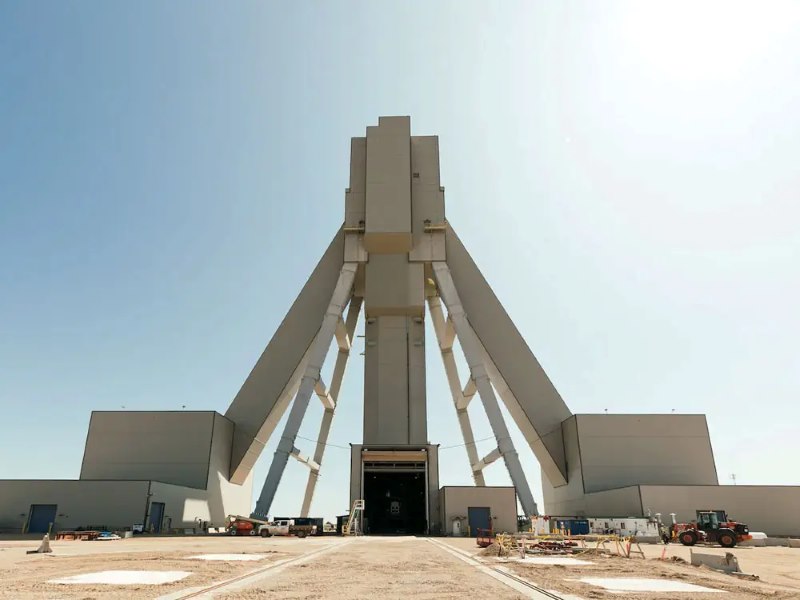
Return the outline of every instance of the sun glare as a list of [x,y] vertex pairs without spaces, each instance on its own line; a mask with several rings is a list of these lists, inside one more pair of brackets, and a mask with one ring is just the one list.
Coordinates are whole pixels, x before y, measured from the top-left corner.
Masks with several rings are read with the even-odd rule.
[[800,20],[800,3],[788,2],[749,2],[701,1],[697,2],[639,2],[628,5],[624,11],[623,41],[630,45],[629,52],[661,75],[679,81],[695,81],[736,77],[742,70],[755,67],[774,43],[794,31]]

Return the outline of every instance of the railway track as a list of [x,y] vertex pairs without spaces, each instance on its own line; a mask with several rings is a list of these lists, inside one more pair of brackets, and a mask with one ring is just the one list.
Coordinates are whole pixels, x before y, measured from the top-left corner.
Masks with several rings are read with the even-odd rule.
[[486,564],[477,560],[470,554],[434,538],[427,538],[428,541],[480,571],[490,576],[528,598],[536,600],[564,600],[563,597],[542,588],[504,569]]
[[297,556],[277,561],[235,577],[200,587],[189,588],[158,597],[156,600],[178,600],[199,599],[206,600],[222,594],[246,588],[259,582],[271,575],[276,574],[293,565],[297,565],[322,555],[335,551],[349,543],[349,540],[343,540],[305,553]]
[[[161,596],[156,600],[184,600],[197,599],[208,600],[232,592],[244,589],[258,584],[266,578],[279,573],[287,568],[298,565],[339,549],[348,544],[351,540],[342,540],[297,556],[281,560],[255,569],[238,576],[203,586],[188,588]],[[534,600],[564,600],[563,597],[544,589],[525,579],[505,569],[477,560],[470,554],[435,538],[427,538],[427,541],[479,571],[505,585],[524,597]]]

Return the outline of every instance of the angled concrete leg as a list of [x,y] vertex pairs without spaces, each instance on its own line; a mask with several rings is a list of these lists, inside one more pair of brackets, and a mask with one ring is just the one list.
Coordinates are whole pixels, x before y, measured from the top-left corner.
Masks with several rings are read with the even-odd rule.
[[474,481],[477,486],[485,486],[485,480],[481,469],[474,469],[479,462],[474,436],[467,408],[469,399],[464,393],[461,387],[459,375],[452,348],[455,337],[455,331],[451,331],[452,327],[445,319],[439,297],[432,296],[428,297],[428,305],[436,335],[452,397]]
[[498,455],[503,458],[523,509],[526,515],[538,515],[538,510],[501,411],[485,366],[481,344],[468,321],[447,264],[443,262],[433,262],[432,264],[437,286],[447,309],[469,366],[471,375],[481,399],[498,445],[497,450],[483,460],[484,464],[490,464]]
[[538,461],[547,480],[555,487],[567,484],[567,470],[562,429],[562,423],[573,415],[507,313],[454,230],[448,224],[446,236],[446,263],[470,325],[490,359],[486,366],[493,385]]
[[295,440],[308,406],[311,397],[320,379],[321,369],[345,306],[350,298],[357,265],[352,263],[346,263],[341,269],[338,280],[318,333],[309,352],[308,363],[303,375],[282,436],[274,455],[265,483],[253,514],[262,516],[267,516],[290,455],[295,455],[312,468],[318,467],[300,454],[294,445]]
[[[350,302],[347,317],[344,322],[339,322],[336,335],[339,350],[333,372],[331,384],[326,395],[330,400],[325,406],[313,460],[315,464],[321,467],[327,441],[338,400],[339,392],[343,379],[352,344],[358,318],[363,299],[359,297],[353,297]],[[310,469],[300,516],[307,517],[309,513],[319,475],[319,469]]]
[[237,394],[224,415],[235,425],[229,476],[231,483],[240,485],[244,483],[278,424],[288,408],[305,370],[309,353],[337,284],[344,261],[344,233],[340,228]]

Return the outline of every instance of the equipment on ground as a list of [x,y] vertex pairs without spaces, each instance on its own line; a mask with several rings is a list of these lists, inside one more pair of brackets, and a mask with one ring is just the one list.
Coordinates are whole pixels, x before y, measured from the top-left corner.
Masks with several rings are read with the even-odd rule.
[[489,547],[493,543],[495,539],[494,532],[490,529],[477,529],[477,533],[476,542],[479,547],[484,548]]
[[568,516],[555,516],[539,515],[531,518],[529,527],[531,532],[547,535],[547,534],[572,536],[581,535],[614,535],[622,537],[634,537],[641,540],[651,538],[657,540],[660,536],[660,525],[657,519],[650,516],[646,517],[613,517],[591,516],[586,517]]
[[296,526],[313,526],[308,535],[322,535],[324,531],[324,519],[317,517],[285,517],[273,516],[272,522],[291,520],[293,520]]
[[55,540],[61,541],[86,540],[95,540],[101,535],[100,531],[93,530],[71,531],[64,530],[55,533]]
[[281,519],[261,525],[258,529],[258,533],[263,537],[280,536],[289,536],[293,535],[300,538],[304,538],[310,535],[315,535],[316,531],[316,525],[306,524],[297,524],[294,519]]
[[268,524],[266,521],[254,518],[237,515],[228,515],[228,522],[227,533],[234,536],[238,535],[242,536],[246,535],[253,536],[257,535],[260,526]]
[[308,524],[297,524],[294,519],[285,519],[274,521],[268,521],[254,517],[248,517],[237,515],[230,515],[228,518],[229,524],[227,529],[228,535],[245,535],[252,536],[261,535],[262,537],[281,536],[295,536],[302,538],[316,534],[316,525]]
[[697,510],[697,520],[689,523],[677,523],[673,525],[673,534],[684,546],[693,546],[698,543],[718,544],[726,548],[732,548],[743,541],[751,539],[748,526],[742,523],[730,520],[725,510]]

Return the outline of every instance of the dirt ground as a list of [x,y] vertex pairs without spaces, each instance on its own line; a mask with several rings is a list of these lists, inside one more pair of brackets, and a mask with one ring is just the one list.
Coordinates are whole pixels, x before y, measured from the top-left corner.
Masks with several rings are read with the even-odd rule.
[[[285,600],[384,598],[461,599],[479,594],[503,600],[524,596],[423,538],[404,537],[343,539],[339,538],[245,538],[193,536],[187,537],[139,538],[109,542],[51,542],[54,552],[49,555],[25,555],[25,550],[37,548],[39,540],[7,541],[0,537],[0,598],[56,600],[69,598],[90,599],[154,598],[192,588],[201,588],[267,568],[246,584],[219,590],[214,596],[234,600],[276,599]],[[581,599],[632,597],[641,600],[701,597],[690,593],[637,593],[613,594],[577,581],[580,577],[646,577],[677,580],[723,590],[727,600],[761,598],[800,599],[800,549],[780,548],[734,548],[743,571],[760,576],[760,581],[748,581],[679,562],[658,560],[664,547],[643,545],[647,560],[583,556],[596,564],[581,566],[532,565],[528,563],[479,556],[480,550],[472,539],[439,538],[442,542],[493,567],[501,566],[543,588]],[[46,583],[50,579],[103,570],[179,570],[193,573],[182,581],[164,585],[70,585]],[[265,559],[255,562],[227,562],[186,560],[188,556],[208,553],[242,553],[267,554]],[[665,555],[689,561],[689,548],[670,544]],[[288,559],[297,559],[315,551],[330,549],[325,553],[269,570],[270,565]],[[724,553],[721,549],[702,548],[703,552]]]
[[[510,568],[519,575],[535,581],[539,585],[548,589],[555,589],[585,598],[619,598],[619,594],[615,594],[592,585],[574,580],[580,577],[616,577],[665,579],[698,585],[728,592],[725,596],[726,600],[742,600],[754,598],[777,598],[781,599],[800,598],[800,588],[790,589],[762,582],[743,580],[705,568],[695,567],[682,563],[652,559],[627,559],[620,557],[605,558],[601,557],[583,557],[595,564],[576,567],[568,567],[553,565],[526,565],[522,562],[509,564]],[[635,598],[643,600],[663,599],[670,594],[660,593],[636,593]]]
[[[54,553],[27,555],[24,551],[38,547],[38,541],[0,541],[0,598],[29,599],[49,599],[80,598],[84,600],[96,599],[152,598],[188,587],[200,586],[237,576],[281,559],[295,556],[321,546],[319,539],[235,538],[221,537],[153,538],[98,542],[50,542]],[[52,579],[105,570],[134,570],[191,571],[191,576],[177,582],[158,586],[146,585],[113,586],[109,585],[71,585],[46,583]],[[258,562],[237,562],[186,560],[190,556],[208,553],[243,553],[268,555]]]
[[[726,591],[725,600],[741,600],[759,598],[800,599],[800,549],[774,547],[766,548],[741,547],[733,550],[743,572],[760,576],[758,581],[752,581],[717,572],[703,567],[695,567],[690,565],[690,548],[679,545],[667,545],[664,562],[660,558],[665,546],[641,544],[646,559],[637,558],[607,557],[588,554],[574,557],[596,563],[582,566],[534,565],[516,560],[484,558],[488,562],[505,566],[517,574],[541,587],[585,598],[619,598],[621,594],[613,593],[575,580],[584,577],[624,577],[670,579]],[[449,543],[478,557],[481,553],[472,540],[448,539]],[[671,596],[666,593],[629,593],[638,600],[664,599]],[[696,547],[699,552],[724,555],[726,551],[720,548]],[[671,594],[677,597],[689,597],[688,594]]]
[[523,598],[508,587],[484,575],[423,539],[410,537],[369,538],[356,539],[337,551],[320,560],[285,571],[250,589],[223,595],[226,600],[259,600],[268,598],[282,600],[328,599],[343,600],[356,599],[409,600],[413,599],[446,600],[461,600],[475,594],[479,589],[482,596],[501,600]]

